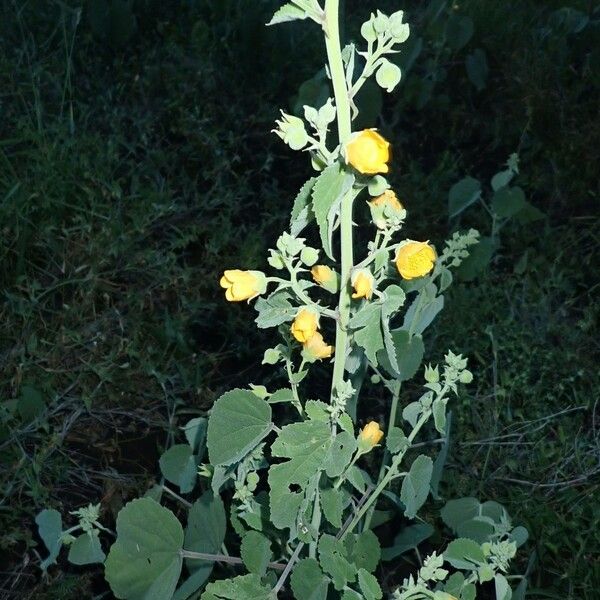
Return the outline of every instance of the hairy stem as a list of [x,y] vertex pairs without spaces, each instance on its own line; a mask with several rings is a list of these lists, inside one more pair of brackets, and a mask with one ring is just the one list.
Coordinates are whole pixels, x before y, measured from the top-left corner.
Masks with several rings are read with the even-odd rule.
[[[353,265],[353,233],[352,214],[353,194],[350,190],[342,200],[340,212],[341,280],[338,308],[338,317],[336,327],[335,355],[332,379],[332,399],[343,383],[344,370],[348,340],[347,326],[349,321],[351,297],[350,284],[350,276]],[[325,0],[326,47],[335,100],[339,141],[342,146],[346,143],[351,133],[350,106],[341,51],[339,28],[339,0]]]
[[[194,560],[201,560],[211,562],[221,562],[236,565],[242,565],[244,564],[241,558],[231,556],[224,554],[213,554],[196,552],[185,550],[180,551],[182,557]],[[271,569],[284,571],[286,567],[284,563],[270,562],[266,565]]]
[[304,543],[300,542],[295,549],[289,561],[285,567],[273,590],[273,591],[276,596],[285,583],[294,565],[297,560],[304,545]]

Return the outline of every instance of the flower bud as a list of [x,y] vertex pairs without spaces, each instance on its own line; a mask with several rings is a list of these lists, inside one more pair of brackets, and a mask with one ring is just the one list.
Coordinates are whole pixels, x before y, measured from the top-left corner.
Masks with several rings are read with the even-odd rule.
[[315,282],[320,286],[332,293],[335,293],[338,289],[338,276],[336,272],[326,265],[315,265],[311,270],[311,274]]
[[425,374],[424,376],[427,383],[439,383],[439,371],[438,367],[432,367],[430,365],[425,367]]
[[389,170],[388,163],[390,159],[390,144],[374,129],[367,129],[353,135],[345,148],[345,158],[347,163],[363,174],[368,174],[387,173]]
[[259,271],[226,270],[220,280],[221,287],[225,289],[225,295],[227,300],[231,302],[238,301],[249,300],[266,291],[266,279],[263,273]]
[[276,121],[277,129],[272,130],[292,149],[295,150],[300,150],[305,147],[309,140],[307,132],[306,133],[304,122],[299,118],[281,111],[282,118]]
[[473,374],[468,370],[463,370],[459,376],[459,381],[464,384],[470,384],[473,380]]
[[319,360],[331,357],[334,351],[333,346],[327,345],[324,341],[322,336],[319,332],[315,332],[303,345],[303,354],[306,360],[313,363],[315,360]]
[[420,242],[408,240],[398,250],[396,257],[396,265],[400,274],[404,279],[409,280],[427,275],[433,269],[436,258],[435,249],[426,242]]
[[370,421],[360,432],[358,439],[358,444],[359,450],[363,453],[369,452],[371,450],[380,442],[384,435],[384,433],[380,428],[378,423],[374,421]]
[[351,279],[352,285],[355,291],[352,295],[352,299],[359,299],[361,298],[370,299],[372,295],[374,286],[374,279],[370,271],[363,269],[353,272]]
[[318,315],[311,310],[305,308],[300,310],[291,326],[291,332],[295,339],[301,343],[307,342],[317,332],[318,326]]
[[389,188],[372,200],[368,202],[373,222],[379,229],[385,229],[388,224],[388,220],[393,217],[399,218],[404,208],[397,198],[396,194],[391,190]]

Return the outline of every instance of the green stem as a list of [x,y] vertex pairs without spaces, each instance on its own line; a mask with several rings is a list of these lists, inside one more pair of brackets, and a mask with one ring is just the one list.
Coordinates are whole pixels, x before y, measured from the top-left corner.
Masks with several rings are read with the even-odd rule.
[[[292,392],[294,399],[292,403],[299,412],[300,415],[303,416],[304,412],[299,396],[298,389],[298,384],[294,382],[292,367],[292,362],[288,357],[286,360],[286,369]],[[303,369],[301,368],[299,372]]]
[[[353,264],[353,232],[352,215],[353,193],[351,189],[342,200],[340,211],[341,280],[336,329],[335,355],[332,379],[331,399],[333,400],[343,381],[348,338],[347,326],[349,321],[351,300],[350,277]],[[351,135],[351,127],[350,106],[341,51],[339,28],[339,0],[325,0],[325,40],[330,73],[332,81],[336,108],[339,143],[342,147]]]
[[397,475],[397,470],[412,442],[422,427],[427,421],[431,414],[431,410],[427,410],[420,417],[408,438],[409,444],[406,449],[397,454],[394,458],[391,465],[386,474],[361,508],[357,511],[348,527],[340,537],[341,541],[353,530],[377,499],[382,492],[393,478]]

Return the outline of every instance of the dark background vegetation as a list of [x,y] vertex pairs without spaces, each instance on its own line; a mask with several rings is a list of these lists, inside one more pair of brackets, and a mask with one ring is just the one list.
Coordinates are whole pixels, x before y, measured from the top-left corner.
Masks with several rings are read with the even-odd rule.
[[[235,385],[268,381],[273,374],[258,363],[273,334],[253,329],[250,307],[226,305],[217,284],[223,267],[266,268],[265,254],[286,222],[293,198],[310,169],[269,132],[280,107],[292,107],[299,85],[323,66],[319,30],[308,25],[262,27],[278,2],[250,0],[64,2],[48,0],[4,0],[0,16],[0,598],[88,598],[104,590],[99,569],[53,568],[44,582],[36,565],[41,548],[33,526],[34,514],[47,505],[66,512],[89,502],[101,502],[103,518],[109,524],[123,503],[144,492],[157,476],[157,458],[183,421],[206,411],[222,391]],[[410,213],[409,236],[441,244],[453,229],[474,226],[486,233],[490,223],[483,210],[472,207],[458,221],[447,218],[447,193],[452,184],[468,174],[487,182],[514,151],[522,158],[518,183],[545,217],[526,224],[508,223],[490,266],[471,282],[458,282],[446,298],[446,308],[428,338],[428,360],[439,360],[448,347],[469,356],[476,381],[454,407],[453,443],[442,489],[445,498],[472,495],[505,503],[515,522],[527,526],[531,536],[514,569],[523,573],[530,562],[530,598],[598,598],[600,582],[600,430],[598,356],[598,178],[600,57],[599,12],[595,2],[568,0],[461,0],[448,12],[472,18],[475,33],[465,47],[453,50],[444,40],[444,27],[428,25],[432,3],[415,0],[346,0],[349,38],[372,9],[403,10],[424,47],[396,94],[385,98],[380,126],[395,146],[392,182]],[[468,77],[464,60],[478,47],[486,53],[490,76],[479,91]],[[370,416],[383,417],[386,407],[374,399]],[[395,578],[389,562],[382,577]]]

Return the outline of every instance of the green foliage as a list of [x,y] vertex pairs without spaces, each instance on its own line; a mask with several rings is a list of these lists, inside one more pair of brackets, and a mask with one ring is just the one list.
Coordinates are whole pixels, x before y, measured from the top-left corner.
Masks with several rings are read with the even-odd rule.
[[291,586],[296,600],[326,600],[330,581],[323,573],[316,559],[306,558],[299,561],[294,570],[291,577]]
[[[184,548],[189,551],[212,554],[219,553],[225,538],[227,526],[225,508],[220,497],[214,495],[210,492],[205,492],[191,507],[188,513],[187,524],[184,535]],[[200,588],[210,575],[213,568],[213,563],[209,561],[202,561],[185,558],[185,565],[190,574],[189,578],[177,589],[180,594],[183,587],[189,593]]]
[[250,391],[237,389],[226,393],[217,400],[214,404],[208,426],[207,441],[209,457],[213,465],[227,465],[238,462],[252,450],[271,430],[271,408],[269,404]]
[[329,452],[332,442],[330,428],[327,423],[316,420],[290,424],[282,428],[271,448],[273,456],[291,459],[282,463],[272,465],[269,469],[269,476],[271,520],[274,526],[278,528],[292,527],[295,523],[304,494],[290,489],[291,485],[303,487],[324,468],[323,459]]
[[239,576],[232,579],[223,579],[209,584],[201,596],[201,600],[267,600],[271,597],[269,588],[261,583],[260,578],[254,574]]
[[39,534],[50,553],[49,557],[45,559],[41,566],[44,569],[51,564],[54,564],[62,546],[62,518],[59,512],[52,509],[45,509],[36,516],[36,522],[38,526]]
[[409,472],[403,479],[400,498],[405,506],[405,516],[411,519],[415,517],[418,510],[424,503],[429,493],[429,489],[433,467],[433,463],[431,459],[424,455],[419,455],[412,464]]
[[196,481],[197,469],[197,458],[193,454],[192,448],[186,444],[176,444],[167,450],[160,458],[159,464],[163,476],[169,481],[178,485],[182,493],[187,493],[193,490]]
[[98,529],[93,531],[79,535],[71,544],[69,548],[68,559],[72,564],[79,565],[84,565],[96,563],[103,563],[106,557],[100,542]]
[[342,198],[352,186],[354,178],[337,163],[328,167],[319,175],[312,189],[311,202],[312,210],[317,222],[324,251],[329,258],[333,259],[332,238],[335,218]]
[[132,598],[160,600],[170,600],[176,587],[181,572],[182,562],[181,550],[184,542],[184,533],[180,523],[173,513],[149,498],[141,498],[128,503],[119,514],[117,521],[117,541],[112,545],[105,563],[105,576],[117,598]]

